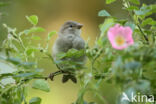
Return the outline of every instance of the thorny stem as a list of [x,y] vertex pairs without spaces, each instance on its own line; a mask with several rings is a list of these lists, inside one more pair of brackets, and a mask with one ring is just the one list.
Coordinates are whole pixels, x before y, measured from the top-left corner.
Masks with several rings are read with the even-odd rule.
[[54,60],[52,56],[50,56],[52,55],[47,52],[43,52],[45,51],[41,49],[40,52],[45,54],[48,58],[50,58],[51,61],[54,62]]
[[[141,33],[144,37],[144,38],[147,42],[148,45],[149,43],[149,39],[148,38],[143,31],[139,24],[137,23],[136,22],[133,17],[132,14],[132,12],[128,11],[130,16],[131,16],[132,19],[139,29]],[[130,5],[129,1],[125,0],[124,0],[128,7],[130,6]]]
[[141,28],[139,24],[137,24],[138,27],[140,31],[143,35],[148,44],[149,44],[149,42],[148,38],[145,34]]
[[[23,48],[25,51],[26,49],[20,36],[18,38],[19,42]],[[24,50],[24,55],[26,59],[26,63],[28,60],[27,56]]]
[[[24,50],[24,55],[26,59],[26,63],[28,61],[27,54],[26,56],[25,49],[26,49],[20,36],[22,35],[19,35],[19,36],[15,33],[16,32],[11,30],[7,32],[12,35],[15,39],[17,39],[19,43],[22,47]],[[9,26],[8,28],[4,23],[4,27],[9,30]],[[22,34],[21,32],[20,34]]]
[[93,73],[94,66],[95,62],[97,59],[98,58],[99,58],[103,50],[103,48],[102,48],[97,52],[100,52],[96,54],[96,55],[91,62],[91,72]]
[[46,80],[51,79],[52,82],[54,78],[54,77],[58,75],[67,73],[69,73],[61,70],[51,73],[49,74],[51,75],[45,76],[40,76],[29,78],[27,78],[21,81],[27,81],[33,79],[45,79]]

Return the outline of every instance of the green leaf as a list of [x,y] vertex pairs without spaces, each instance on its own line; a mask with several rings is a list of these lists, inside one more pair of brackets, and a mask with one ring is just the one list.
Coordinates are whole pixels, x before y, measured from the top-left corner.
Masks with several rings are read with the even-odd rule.
[[28,56],[32,54],[32,53],[37,51],[38,50],[34,48],[30,48],[26,50],[26,53]]
[[[106,38],[102,36],[97,40],[97,44],[100,46],[104,46],[104,44],[108,41],[107,38]],[[92,56],[90,53],[86,55],[89,55],[87,56],[91,58]]]
[[151,7],[147,6],[143,6],[139,9],[141,10],[134,10],[135,14],[138,15],[145,15],[152,10]]
[[27,68],[31,68],[35,65],[37,64],[33,62],[23,62],[19,65],[24,67]]
[[55,31],[50,31],[52,32],[48,33],[48,39],[46,40],[50,40],[53,35],[57,34],[57,32]]
[[115,22],[123,25],[129,20],[125,19],[117,19],[116,17]]
[[72,57],[77,58],[84,55],[84,50],[81,50],[71,49],[66,53],[66,57]]
[[5,78],[4,78],[0,80],[1,84],[6,85],[11,84],[15,84],[16,83],[15,79],[14,79],[11,77],[7,77]]
[[40,79],[39,80],[35,80],[32,85],[32,88],[41,90],[46,92],[50,92],[50,88],[47,81]]
[[0,7],[5,6],[7,6],[9,3],[0,2]]
[[154,4],[152,5],[150,5],[152,13],[156,13],[156,5]]
[[37,25],[38,21],[38,17],[35,15],[31,15],[33,16],[26,16],[27,19],[31,24],[36,25]]
[[7,29],[7,31],[12,34],[9,35],[11,35],[15,38],[17,38],[16,30],[18,30],[16,28],[12,28],[8,26],[5,24],[2,25]]
[[150,25],[156,25],[156,20],[155,22],[152,18],[148,18],[144,20],[141,25],[143,26]]
[[126,9],[130,11],[134,10],[138,10],[140,9],[136,6],[130,6],[127,8]]
[[60,64],[64,62],[65,61],[59,60],[54,60],[55,65],[56,64]]
[[101,25],[100,24],[101,36],[103,36],[106,31],[112,26],[114,25],[114,19],[110,18],[108,19],[106,19],[104,23]]
[[[8,62],[0,60],[0,76],[3,74],[13,73],[18,70],[17,69],[14,65],[13,65]],[[8,76],[9,76],[9,75],[8,74]]]
[[11,57],[6,60],[12,63],[17,65],[21,63],[21,60],[19,58],[15,58]]
[[37,97],[35,97],[31,98],[31,100],[29,102],[29,104],[41,104],[41,98]]
[[57,59],[61,59],[65,57],[66,55],[67,54],[63,52],[59,52],[61,53],[56,54]]
[[5,72],[4,71],[0,69],[0,79],[10,76],[14,76],[13,75],[10,71],[9,73]]
[[141,67],[141,63],[140,62],[132,61],[134,62],[129,62],[124,65],[125,69],[134,70],[136,70],[140,68]]
[[101,10],[98,14],[98,16],[103,16],[101,17],[108,16],[112,16],[105,10]]
[[139,0],[128,0],[132,3],[138,5],[140,4]]
[[30,77],[35,75],[35,73],[21,73],[23,74],[19,74],[14,77]]
[[142,92],[143,93],[148,92],[150,89],[150,82],[148,80],[144,80],[142,79],[137,81],[139,82],[135,84],[135,86],[137,90]]
[[33,36],[32,39],[36,40],[40,40],[42,39],[38,36]]
[[44,32],[46,30],[40,27],[32,27],[32,28],[24,31],[24,32],[26,35],[37,32]]
[[156,30],[156,26],[151,26],[151,30],[154,31]]
[[106,0],[106,4],[110,4],[116,1],[117,0]]
[[125,26],[129,26],[134,32],[135,29],[135,24],[132,22],[126,22]]

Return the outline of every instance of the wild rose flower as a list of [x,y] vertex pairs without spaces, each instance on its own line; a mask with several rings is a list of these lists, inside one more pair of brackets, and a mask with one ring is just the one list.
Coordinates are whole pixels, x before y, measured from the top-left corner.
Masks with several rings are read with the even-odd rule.
[[132,36],[132,29],[131,28],[127,26],[128,27],[119,26],[121,25],[117,24],[113,27],[111,27],[108,31],[108,35],[107,33],[108,37],[108,38],[113,48],[120,50],[121,50],[128,47],[129,46],[134,44],[134,42]]

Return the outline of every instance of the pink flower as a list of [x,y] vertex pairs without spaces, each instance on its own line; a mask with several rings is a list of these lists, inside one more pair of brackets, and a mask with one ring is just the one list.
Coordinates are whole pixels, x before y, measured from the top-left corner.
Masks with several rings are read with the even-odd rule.
[[107,33],[108,37],[108,38],[113,48],[120,50],[121,50],[128,47],[129,46],[134,44],[134,42],[132,36],[132,29],[129,27],[125,27],[121,26],[118,24],[117,24],[113,27],[111,27],[108,31],[108,35]]

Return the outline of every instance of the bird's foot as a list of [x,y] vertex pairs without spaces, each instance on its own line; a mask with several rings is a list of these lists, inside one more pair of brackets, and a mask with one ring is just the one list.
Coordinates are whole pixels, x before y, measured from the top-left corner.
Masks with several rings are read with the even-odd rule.
[[48,78],[52,80],[50,81],[53,81],[55,76],[61,74],[65,72],[61,70],[54,72],[49,74]]
[[50,73],[48,77],[52,82],[54,79],[55,73]]

